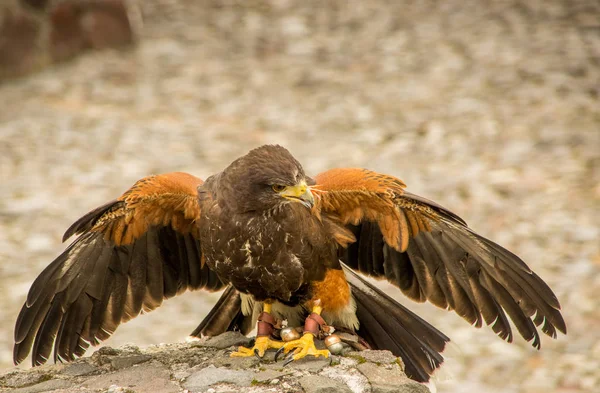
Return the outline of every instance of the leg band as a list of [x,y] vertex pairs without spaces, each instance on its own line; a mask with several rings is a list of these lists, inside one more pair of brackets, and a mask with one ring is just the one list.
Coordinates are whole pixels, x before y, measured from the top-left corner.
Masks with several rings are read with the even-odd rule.
[[321,327],[326,325],[325,321],[320,315],[315,313],[312,313],[306,318],[304,328],[304,333],[310,333],[317,337],[321,331]]
[[257,337],[264,336],[271,336],[276,328],[280,328],[280,324],[278,322],[271,314],[266,312],[262,312],[258,317],[257,330]]

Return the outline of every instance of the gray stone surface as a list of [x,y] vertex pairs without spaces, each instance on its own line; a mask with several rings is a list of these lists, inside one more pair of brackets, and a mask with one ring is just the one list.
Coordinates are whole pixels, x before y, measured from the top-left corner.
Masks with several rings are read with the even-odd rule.
[[300,384],[304,390],[305,393],[353,393],[350,389],[345,383],[321,376],[314,376],[306,376],[299,379]]
[[202,392],[208,389],[212,385],[222,383],[227,383],[234,384],[240,387],[246,387],[251,386],[253,379],[253,372],[249,371],[232,370],[224,368],[217,368],[213,366],[209,366],[193,373],[182,384],[184,388],[189,390],[192,392]]

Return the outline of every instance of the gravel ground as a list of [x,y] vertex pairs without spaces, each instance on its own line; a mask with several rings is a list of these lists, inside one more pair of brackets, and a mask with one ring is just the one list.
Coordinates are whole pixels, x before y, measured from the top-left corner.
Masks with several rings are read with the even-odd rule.
[[[600,132],[600,3],[593,1],[467,1],[387,1],[302,1],[195,1],[157,0],[143,3],[144,28],[140,45],[134,52],[107,51],[91,53],[66,64],[0,86],[0,297],[0,367],[10,367],[13,323],[34,277],[65,247],[59,242],[63,232],[80,215],[120,194],[137,179],[148,174],[184,170],[205,178],[260,143],[279,143],[289,148],[311,174],[336,166],[361,166],[402,177],[411,191],[437,201],[464,217],[472,228],[516,252],[550,284],[562,303],[570,334],[555,341],[544,339],[540,353],[519,338],[511,346],[494,337],[490,329],[476,330],[456,316],[428,305],[407,304],[455,340],[447,364],[437,378],[439,392],[588,392],[600,385]],[[182,340],[195,327],[218,295],[194,293],[170,301],[157,311],[120,327],[110,345],[133,342],[139,345]]]

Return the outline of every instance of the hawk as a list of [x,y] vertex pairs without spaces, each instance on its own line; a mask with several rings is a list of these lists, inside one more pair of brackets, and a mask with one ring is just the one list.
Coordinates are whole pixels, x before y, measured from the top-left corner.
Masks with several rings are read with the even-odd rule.
[[[490,325],[496,334],[510,343],[513,337],[509,316],[519,333],[535,347],[540,348],[539,330],[554,338],[566,329],[557,298],[548,285],[515,254],[471,230],[460,217],[434,202],[406,191],[402,180],[364,169],[338,168],[308,178],[299,162],[282,146],[268,145],[256,148],[204,182],[188,173],[170,173],[142,178],[117,199],[95,209],[76,221],[65,233],[63,241],[76,234],[78,238],[35,279],[15,326],[14,363],[19,364],[31,353],[33,366],[45,363],[54,347],[54,361],[70,361],[84,354],[88,347],[108,338],[120,324],[160,306],[163,300],[190,290],[226,291],[192,335],[197,337],[216,335],[232,329],[247,334],[257,325],[257,337],[252,348],[241,347],[232,356],[262,356],[270,348],[286,354],[286,363],[307,356],[330,356],[329,350],[316,347],[315,340],[336,330],[355,335],[363,348],[387,349],[403,359],[408,377],[425,382],[444,360],[441,354],[450,339],[357,274],[388,280],[411,299],[452,310],[474,326]],[[302,330],[299,338],[284,342],[276,338],[282,320]]]

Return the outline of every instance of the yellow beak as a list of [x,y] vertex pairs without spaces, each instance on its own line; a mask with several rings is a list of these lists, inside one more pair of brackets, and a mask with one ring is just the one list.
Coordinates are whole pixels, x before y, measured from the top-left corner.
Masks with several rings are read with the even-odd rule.
[[303,181],[297,185],[293,186],[288,186],[279,194],[283,197],[289,199],[293,201],[302,203],[304,205],[309,208],[312,208],[314,204],[314,198],[310,190],[305,181]]

